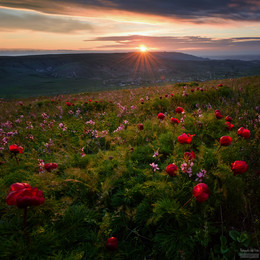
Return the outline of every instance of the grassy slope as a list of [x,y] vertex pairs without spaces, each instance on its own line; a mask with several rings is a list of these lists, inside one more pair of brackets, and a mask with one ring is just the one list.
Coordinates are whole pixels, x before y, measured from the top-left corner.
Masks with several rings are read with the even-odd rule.
[[[203,259],[230,259],[239,252],[240,248],[257,248],[259,239],[259,210],[258,203],[260,199],[259,184],[259,130],[260,76],[240,79],[203,82],[200,86],[204,91],[196,90],[196,86],[187,86],[188,96],[182,96],[183,87],[179,86],[153,87],[97,93],[60,96],[53,98],[23,99],[23,105],[19,105],[17,100],[0,102],[2,127],[1,140],[10,132],[17,130],[18,134],[10,137],[0,154],[0,189],[1,199],[0,210],[1,214],[0,231],[0,257],[7,259],[109,259]],[[32,186],[36,186],[44,192],[45,204],[28,210],[28,230],[31,242],[27,243],[22,230],[22,210],[15,207],[6,205],[5,200],[10,185],[16,182],[27,182]],[[202,169],[206,169],[208,178],[203,180],[209,187],[211,194],[209,199],[201,204],[193,200],[183,208],[184,203],[190,199],[193,187],[197,184],[196,175]],[[237,139],[237,128],[244,126],[252,132],[249,140],[239,139],[228,147],[222,147],[217,153],[219,137],[226,135],[232,136],[233,141]],[[182,172],[183,153],[192,149],[196,154],[192,178]],[[230,165],[237,160],[245,160],[250,169],[241,176],[233,176]],[[24,153],[18,155],[20,162],[18,166],[8,151],[8,146],[14,143],[24,146]],[[43,159],[45,163],[56,162],[59,166],[57,171],[39,173],[38,159]],[[184,125],[173,126],[169,121],[172,116],[179,119],[183,116],[175,113],[176,106],[182,106],[185,110]],[[105,249],[106,238],[116,236],[119,241],[118,250],[111,252]],[[177,137],[183,133],[195,134],[191,145],[182,145],[177,142]],[[167,177],[165,170],[166,166],[173,162],[179,167],[179,174],[173,178]],[[226,114],[233,118],[234,130],[227,130],[224,123]],[[225,118],[217,120],[214,114],[214,109],[220,109]],[[159,112],[166,113],[166,118],[161,122],[156,118]],[[157,163],[160,170],[153,172],[150,163]],[[100,138],[93,138],[92,130],[97,130]],[[138,123],[144,123],[144,130],[140,131],[137,127]],[[61,122],[67,127],[65,132],[58,126]],[[124,124],[124,130],[114,132],[120,125]],[[71,101],[75,106],[66,107],[66,101]],[[14,125],[8,129],[6,121],[11,121]],[[202,110],[203,117],[199,118],[198,107]],[[158,150],[160,155],[154,159],[153,154]],[[45,123],[42,113],[46,113],[48,117]],[[51,138],[53,145],[45,147]],[[95,121],[95,125],[85,123],[91,120]],[[145,99],[144,105],[140,103],[140,97]],[[216,87],[221,82],[224,87]],[[191,93],[191,88],[195,88],[195,92]],[[173,97],[164,97],[173,93]],[[83,158],[81,148],[85,154]],[[16,121],[19,117],[21,122]]]

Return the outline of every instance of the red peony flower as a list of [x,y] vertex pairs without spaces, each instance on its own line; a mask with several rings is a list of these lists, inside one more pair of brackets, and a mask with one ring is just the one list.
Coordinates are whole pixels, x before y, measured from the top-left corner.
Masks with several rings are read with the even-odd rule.
[[115,250],[117,249],[118,241],[116,237],[110,237],[109,239],[108,237],[106,244],[106,248],[110,250]]
[[225,123],[226,126],[229,130],[233,130],[231,129],[235,126],[228,121],[226,122]]
[[231,165],[234,176],[238,174],[242,174],[248,170],[248,166],[245,161],[236,161],[233,163],[231,163]]
[[232,140],[230,136],[223,136],[220,138],[220,142],[221,146],[229,146],[232,142]]
[[251,133],[250,134],[250,130],[246,129],[243,127],[242,127],[238,129],[237,134],[240,136],[246,138],[244,139],[248,139],[249,138]]
[[182,144],[190,144],[192,141],[192,137],[196,135],[195,134],[193,135],[187,134],[185,133],[181,135],[178,137],[178,142]]
[[141,104],[144,104],[144,99],[142,97],[140,100]]
[[176,118],[171,118],[170,121],[171,119],[171,123],[175,124],[179,124],[179,120]]
[[166,171],[169,176],[172,176],[170,177],[176,176],[176,172],[178,171],[178,167],[173,163],[174,164],[170,164],[166,167]]
[[250,130],[246,129],[245,128],[241,134],[241,136],[245,138],[246,139],[248,139],[249,138],[251,133],[250,134]]
[[180,113],[184,112],[184,109],[181,107],[177,107],[176,109],[176,113]]
[[159,113],[157,117],[158,119],[163,120],[165,117],[166,116],[162,113]]
[[222,87],[224,85],[222,84],[218,84],[218,87]]
[[15,154],[20,153],[22,154],[23,152],[23,147],[19,146],[18,146],[15,144],[9,146],[9,151]]
[[191,149],[191,152],[185,152],[183,155],[184,160],[187,161],[192,161],[196,158],[195,154]]
[[139,130],[143,130],[144,128],[143,124],[138,124],[137,126]]
[[237,132],[238,135],[241,136],[242,136],[242,132],[243,132],[245,128],[244,127],[240,127]]
[[38,188],[32,188],[29,184],[25,183],[13,183],[10,188],[9,193],[6,199],[6,203],[9,205],[14,205],[18,207],[19,208],[24,208],[28,206],[37,206],[43,204],[44,202],[43,192],[42,191],[37,189]]
[[245,137],[243,138],[248,139],[249,138],[251,133],[250,134],[250,130],[246,129],[244,129],[244,131],[242,133],[242,137]]
[[67,106],[71,106],[71,103],[70,102],[66,102],[66,104]]
[[193,189],[193,196],[197,199],[195,200],[199,202],[203,202],[205,201],[209,198],[210,192],[208,186],[204,183],[200,183],[196,185]]
[[219,119],[223,118],[223,117],[220,112],[220,110],[215,110],[215,115],[217,119]]
[[226,116],[225,120],[229,122],[232,122],[232,118],[230,116]]
[[58,164],[54,163],[48,163],[44,165],[44,168],[49,172],[50,172],[58,167]]
[[194,92],[194,89],[191,89],[191,92]]

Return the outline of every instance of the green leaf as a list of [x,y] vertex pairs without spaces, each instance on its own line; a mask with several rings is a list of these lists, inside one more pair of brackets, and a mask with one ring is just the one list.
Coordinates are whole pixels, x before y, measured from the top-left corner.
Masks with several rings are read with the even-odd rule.
[[231,230],[230,232],[229,230],[229,234],[231,238],[235,241],[239,241],[237,240],[240,235],[240,233],[239,232],[235,230]]
[[222,254],[224,254],[228,252],[229,250],[227,247],[227,240],[225,236],[221,236],[220,239],[221,243],[221,247],[220,250]]

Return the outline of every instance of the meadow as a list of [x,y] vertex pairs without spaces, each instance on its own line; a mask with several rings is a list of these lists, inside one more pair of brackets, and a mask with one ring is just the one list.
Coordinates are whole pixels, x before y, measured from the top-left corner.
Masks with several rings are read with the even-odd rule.
[[0,132],[0,259],[192,259],[235,259],[251,250],[259,253],[260,231],[260,163],[259,127],[260,123],[260,76],[202,82],[189,82],[180,84],[78,94],[58,95],[51,97],[27,98],[16,100],[0,100]]

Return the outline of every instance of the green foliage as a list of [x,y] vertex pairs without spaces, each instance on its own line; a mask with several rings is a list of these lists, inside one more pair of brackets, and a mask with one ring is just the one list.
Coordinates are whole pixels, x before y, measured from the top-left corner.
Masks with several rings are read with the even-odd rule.
[[[216,87],[220,82],[216,81],[199,83],[195,82],[164,86],[92,94],[88,93],[75,95],[57,96],[52,99],[42,97],[23,100],[23,106],[16,101],[0,102],[1,111],[7,111],[1,115],[0,146],[0,259],[189,259],[232,259],[238,256],[240,249],[256,248],[260,239],[259,208],[260,193],[259,162],[260,153],[259,134],[259,77],[220,81],[224,87]],[[17,182],[25,182],[43,191],[45,199],[44,205],[28,207],[26,231],[24,232],[23,209],[7,205],[5,200],[11,185]],[[208,185],[210,192],[209,199],[200,203],[192,195],[193,188],[200,181]],[[242,174],[234,175],[230,164],[237,160],[247,161],[248,170]],[[113,251],[106,249],[106,240],[113,235],[118,238],[118,248]],[[190,144],[180,144],[177,137],[184,133],[195,134]],[[230,136],[233,140],[232,145],[219,148],[219,138],[225,135]],[[8,150],[9,145],[16,143],[24,148],[24,153],[14,155]],[[248,128],[251,134],[249,139],[238,138],[237,131],[240,127]],[[178,168],[177,176],[171,177],[167,174],[166,167],[173,162]],[[183,158],[184,153],[193,150],[196,156],[192,163]],[[58,168],[49,172],[43,167],[42,163],[58,163]],[[227,130],[224,119],[228,115],[232,117],[233,130]],[[181,121],[179,125],[170,123],[170,117],[176,117]],[[185,109],[185,114],[177,114],[175,110],[179,105]],[[218,120],[213,112],[220,109],[223,118]],[[159,111],[167,116],[162,121],[157,118]],[[191,167],[190,175],[185,170],[185,160]],[[140,130],[136,124],[144,124],[144,129]],[[184,85],[187,95],[182,96]],[[66,101],[75,104],[67,107]],[[139,101],[144,98],[144,105]],[[199,176],[203,171],[206,176]]]
[[131,155],[131,159],[138,167],[144,169],[142,168],[147,168],[149,167],[149,163],[152,163],[153,161],[153,151],[151,147],[152,146],[146,145],[142,146],[135,147]]
[[157,113],[167,111],[169,106],[169,100],[167,99],[159,99],[157,98],[153,101],[152,106],[153,107],[151,107],[153,111],[157,111]]
[[174,136],[172,132],[166,132],[168,133],[162,134],[160,135],[158,139],[159,148],[160,152],[161,153],[166,156],[172,154],[172,153],[174,149],[175,140]]

